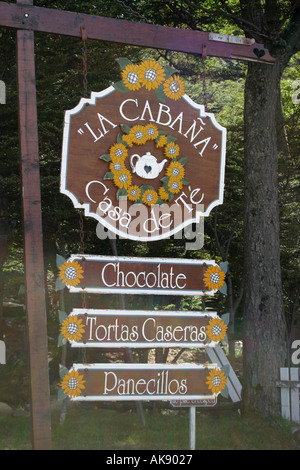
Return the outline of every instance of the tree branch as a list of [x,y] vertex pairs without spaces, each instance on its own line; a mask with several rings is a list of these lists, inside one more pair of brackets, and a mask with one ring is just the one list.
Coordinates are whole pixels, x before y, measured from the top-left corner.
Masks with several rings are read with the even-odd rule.
[[291,50],[291,55],[292,55],[300,51],[300,0],[297,0],[293,7],[293,13],[291,18],[289,22],[283,31],[281,37],[287,44]]
[[178,3],[173,3],[167,0],[162,0],[162,2],[166,4],[170,9],[180,20],[185,22],[187,26],[188,26],[193,30],[199,30],[197,23],[194,16],[181,4],[180,8],[181,8],[182,12],[180,12],[178,7]]
[[226,11],[206,8],[199,5],[196,6],[195,3],[189,0],[186,0],[186,3],[190,6],[197,8],[206,13],[219,16],[220,17],[225,17],[231,19],[239,27],[245,31],[247,29],[248,33],[259,34],[262,36],[268,37],[267,35],[263,34],[261,30],[257,26],[256,24],[248,19],[244,18],[240,15],[240,12],[236,13],[232,12],[226,3],[226,0],[219,0],[222,5]]

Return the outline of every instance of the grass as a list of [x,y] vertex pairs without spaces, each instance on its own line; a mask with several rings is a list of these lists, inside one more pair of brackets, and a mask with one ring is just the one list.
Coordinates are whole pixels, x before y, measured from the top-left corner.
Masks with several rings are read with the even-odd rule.
[[[188,410],[164,410],[160,413],[153,414],[145,410],[146,426],[142,426],[138,415],[133,411],[110,410],[92,407],[88,408],[80,405],[69,408],[64,424],[60,425],[60,410],[52,412],[52,440],[53,450],[189,450],[189,415]],[[242,417],[235,411],[209,411],[199,410],[196,416],[196,450],[300,450],[300,442],[293,436],[290,423],[282,419],[273,420],[254,417],[248,418]],[[0,416],[0,450],[31,450],[31,420],[27,417]]]

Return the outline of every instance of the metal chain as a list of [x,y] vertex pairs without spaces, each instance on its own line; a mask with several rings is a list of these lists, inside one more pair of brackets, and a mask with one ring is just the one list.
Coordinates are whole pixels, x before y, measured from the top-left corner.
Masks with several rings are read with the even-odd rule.
[[[83,215],[83,211],[79,210],[79,217],[80,237],[80,254],[84,255],[85,250],[84,237]],[[83,291],[81,294],[81,308],[86,309],[87,307],[86,297],[86,293]],[[82,359],[82,363],[86,363],[86,348],[82,348],[81,353]]]
[[203,92],[203,102],[205,111],[207,111],[207,95],[206,78],[206,73],[205,60],[205,56],[206,55],[202,54],[202,60],[201,58],[202,64],[202,74]]
[[83,215],[81,210],[79,213],[79,218],[80,236],[80,254],[84,254],[84,247],[85,249],[84,242],[84,236],[83,219]]
[[[82,61],[83,69],[83,88],[84,96],[86,99],[87,95],[87,45],[86,47],[87,39],[87,33],[84,27],[81,27],[82,47],[83,57]],[[83,218],[83,214],[81,210],[79,213],[80,241],[80,253],[84,255],[84,237]]]
[[82,48],[83,60],[82,58],[83,64],[83,90],[84,98],[87,98],[88,94],[87,85],[87,35],[86,31],[84,27],[81,28],[82,40]]
[[[82,61],[83,69],[83,94],[84,98],[88,98],[88,91],[87,86],[88,88],[87,75],[87,35],[86,31],[84,27],[81,28],[82,42],[82,51],[83,57]],[[80,254],[84,254],[85,250],[84,235],[84,230],[83,211],[80,211],[79,214],[80,239]],[[86,304],[86,293],[82,291],[81,297],[82,309],[86,309],[87,305]],[[83,363],[85,362],[86,356],[86,351],[84,348],[82,352],[83,358]]]

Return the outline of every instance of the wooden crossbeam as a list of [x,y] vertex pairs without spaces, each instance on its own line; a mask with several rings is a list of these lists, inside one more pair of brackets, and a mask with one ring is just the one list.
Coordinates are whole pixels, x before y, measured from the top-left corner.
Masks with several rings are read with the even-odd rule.
[[88,38],[92,40],[100,40],[150,48],[176,51],[198,55],[202,55],[204,50],[205,55],[223,58],[272,64],[275,60],[264,46],[250,39],[206,32],[196,31],[128,21],[93,15],[83,14],[29,5],[19,4],[0,2],[0,26],[11,28],[36,31],[46,33],[50,33],[81,38],[81,27],[85,28]]

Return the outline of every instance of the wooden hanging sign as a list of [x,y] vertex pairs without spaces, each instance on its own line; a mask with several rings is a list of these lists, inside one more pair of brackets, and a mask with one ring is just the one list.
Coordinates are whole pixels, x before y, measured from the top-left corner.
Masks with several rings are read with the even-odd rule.
[[163,258],[121,257],[94,255],[72,255],[60,265],[58,282],[61,287],[67,286],[71,292],[77,292],[127,294],[181,295],[214,295],[218,290],[226,295],[226,286],[225,277],[227,264],[223,262],[219,265],[212,260],[199,260]]
[[226,337],[227,325],[215,312],[161,311],[133,311],[89,309],[79,309],[75,308],[68,316],[60,312],[61,328],[61,340],[69,341],[72,347],[109,347],[113,348],[118,347],[152,348],[161,347],[179,347],[196,348],[214,347]]
[[120,236],[134,240],[151,241],[169,237],[194,222],[198,222],[201,216],[207,216],[213,208],[223,202],[226,140],[226,129],[218,124],[213,114],[205,112],[203,105],[196,104],[186,93],[183,79],[171,67],[164,67],[154,60],[146,60],[137,66],[123,57],[120,61],[122,80],[100,92],[92,92],[90,98],[82,99],[74,109],[65,112],[60,191],[71,199],[75,207],[84,209],[85,215],[93,217],[107,229]]
[[139,400],[175,400],[184,399],[188,400],[203,399],[213,399],[226,388],[227,376],[214,364],[203,365],[189,364],[178,364],[174,365],[160,364],[124,364],[114,363],[112,364],[75,364],[64,376],[61,383],[61,388],[64,394],[69,396],[71,400],[88,401],[102,400],[106,401]]

